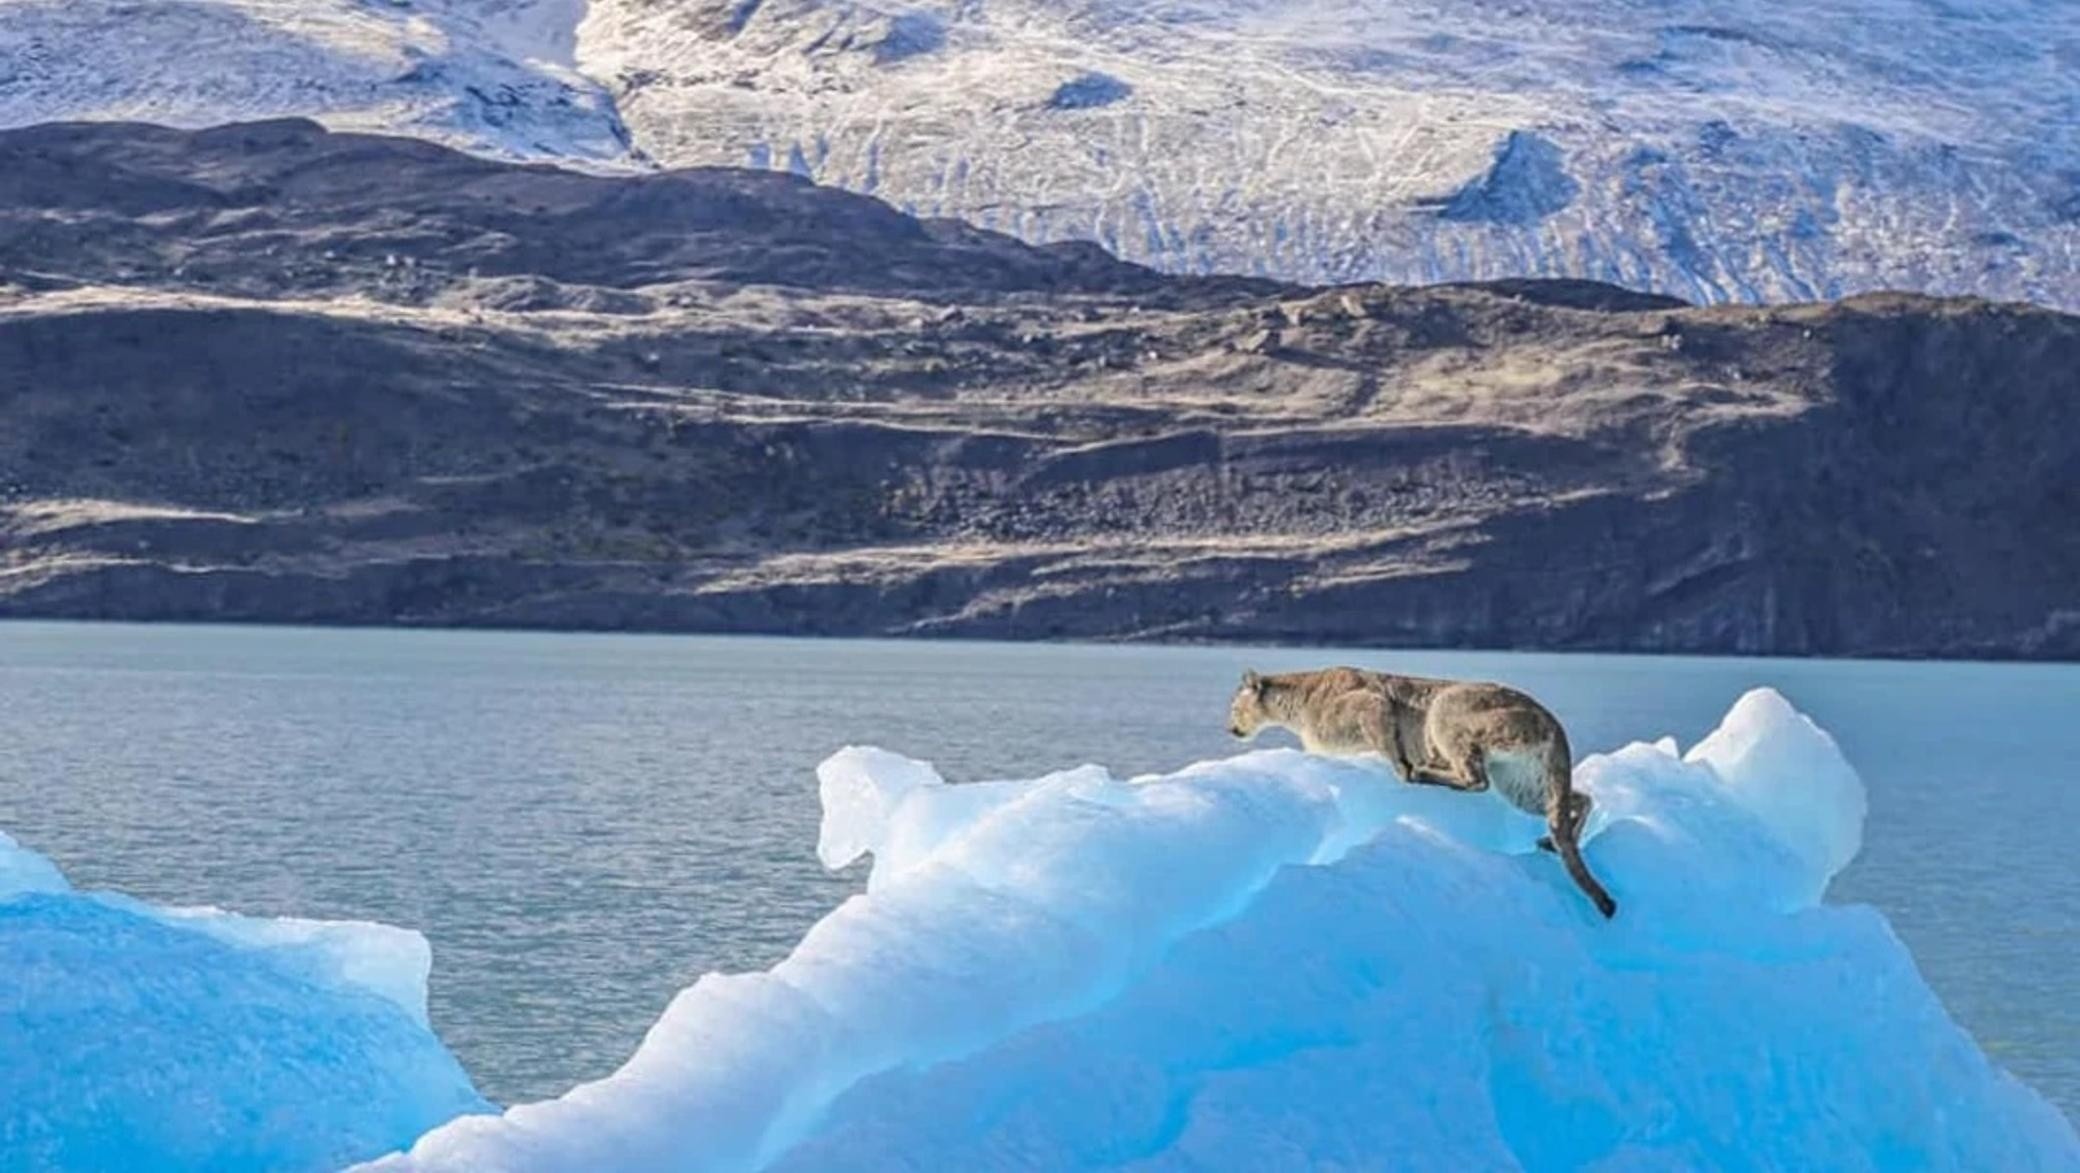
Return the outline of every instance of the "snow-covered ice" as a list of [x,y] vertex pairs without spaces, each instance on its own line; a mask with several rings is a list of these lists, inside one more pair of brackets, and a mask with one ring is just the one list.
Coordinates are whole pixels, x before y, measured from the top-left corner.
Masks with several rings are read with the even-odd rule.
[[1567,276],[1601,279],[1703,301],[1810,300],[1890,288],[2080,305],[2080,89],[2072,84],[2080,8],[2067,0],[1775,4],[1752,0],[1167,0],[911,0],[901,5],[818,0],[0,0],[0,126],[69,118],[152,120],[192,126],[297,113],[339,128],[412,134],[495,155],[602,166],[727,165],[787,169],[931,216],[955,216],[1035,241],[1093,240],[1127,259],[1178,272],[1245,272],[1315,283]]
[[1399,785],[1377,765],[1271,750],[1124,781],[1093,765],[1029,781],[949,786],[928,766],[878,749],[845,749],[822,765],[822,858],[833,867],[872,853],[869,888],[831,913],[771,972],[707,976],[677,997],[624,1068],[559,1099],[451,1121],[373,1170],[1197,1168],[1595,1169],[1742,1168],[2029,1170],[2080,1169],[2080,1141],[2057,1110],[1988,1061],[1945,1012],[1880,914],[1821,902],[1827,883],[1860,847],[1866,792],[1830,738],[1771,690],[1754,691],[1687,755],[1666,740],[1585,759],[1576,780],[1598,800],[1585,853],[1622,905],[1616,922],[1603,922],[1534,843],[1539,827],[1493,798]]
[[1124,258],[1171,271],[1252,273],[1313,283],[1584,276],[1704,301],[1811,300],[1890,288],[2080,305],[2080,89],[2072,81],[2080,8],[2066,0],[1780,4],[1749,0],[1165,0],[908,0],[900,7],[836,0],[701,6],[645,0],[592,0],[576,41],[579,66],[607,85],[636,142],[660,162],[785,167],[928,214],[958,217],[1033,240],[1093,239]]
[[430,947],[418,933],[375,924],[246,918],[210,909],[161,909],[119,896],[75,891],[49,861],[0,833],[0,1170],[319,1170],[391,1151],[459,1113],[492,1110],[425,1023]]
[[495,157],[557,160],[600,168],[642,165],[609,94],[569,62],[579,0],[0,0],[0,127],[56,120],[132,120],[191,127],[287,116],[312,116],[334,129],[411,134]]

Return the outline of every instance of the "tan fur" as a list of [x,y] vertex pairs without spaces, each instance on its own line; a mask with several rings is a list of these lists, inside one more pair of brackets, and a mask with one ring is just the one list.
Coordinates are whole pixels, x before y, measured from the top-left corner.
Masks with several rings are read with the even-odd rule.
[[1345,668],[1267,676],[1247,673],[1231,704],[1229,732],[1245,740],[1268,726],[1294,731],[1308,751],[1331,754],[1379,753],[1409,782],[1474,791],[1494,788],[1516,807],[1545,817],[1550,834],[1540,845],[1557,853],[1574,881],[1606,917],[1614,916],[1617,906],[1580,858],[1579,834],[1590,808],[1589,796],[1573,791],[1571,753],[1563,727],[1548,710],[1529,695],[1503,685],[1402,676]]

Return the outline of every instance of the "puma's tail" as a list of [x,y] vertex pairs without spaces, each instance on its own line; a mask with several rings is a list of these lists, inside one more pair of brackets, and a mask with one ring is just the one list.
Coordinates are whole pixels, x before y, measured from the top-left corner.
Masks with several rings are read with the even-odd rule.
[[1579,834],[1592,803],[1586,794],[1575,794],[1572,789],[1571,754],[1563,737],[1556,737],[1548,750],[1545,764],[1547,775],[1547,816],[1551,842],[1571,878],[1606,918],[1614,917],[1618,907],[1607,891],[1588,870],[1579,850]]

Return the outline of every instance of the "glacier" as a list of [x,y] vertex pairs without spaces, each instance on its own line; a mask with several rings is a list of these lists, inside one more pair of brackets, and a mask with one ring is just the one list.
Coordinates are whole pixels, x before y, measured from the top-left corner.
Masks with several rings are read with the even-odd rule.
[[297,115],[316,118],[335,129],[384,132],[426,138],[483,155],[611,169],[646,167],[605,88],[576,68],[571,37],[583,0],[0,0],[0,127],[77,120],[145,121],[188,128]]
[[1083,239],[1164,271],[1244,273],[1315,284],[1576,276],[1709,302],[1819,300],[1886,288],[2080,306],[2080,7],[2063,0],[2004,0],[1967,6],[1908,0],[1814,6],[1696,0],[1280,0],[917,0],[887,4],[848,0],[0,0],[0,126],[78,118],[158,121],[186,127],[304,114],[335,128],[418,135],[480,153],[604,168],[719,165],[783,169],[875,196],[921,216],[956,217],[1040,243]]
[[[2080,88],[2072,84],[2080,8],[2060,0],[2006,0],[1965,6],[1906,0],[1792,6],[1730,0],[1169,0],[918,0],[886,5],[847,0],[593,0],[579,29],[576,60],[609,88],[634,137],[659,161],[785,167],[928,215],[956,217],[1033,240],[1092,239],[1121,257],[1171,271],[1248,273],[1312,284],[1585,277],[1705,302],[1817,300],[1884,288],[2080,305]],[[903,21],[932,28],[932,37],[902,36]]]
[[160,908],[118,895],[76,891],[50,861],[0,832],[0,1170],[326,1170],[391,1151],[459,1113],[492,1111],[426,1023],[426,983],[432,955],[418,933],[377,924],[241,917],[212,908]]
[[623,1069],[556,1099],[452,1120],[364,1170],[1313,1169],[2077,1169],[2080,1141],[2061,1113],[1988,1060],[1947,1014],[1877,911],[1825,903],[1827,883],[1860,849],[1867,791],[1829,736],[1772,690],[1742,696],[1716,731],[1684,753],[1669,739],[1583,759],[1576,784],[1597,799],[1585,850],[1622,905],[1617,921],[1603,922],[1534,843],[1540,826],[1495,798],[1399,784],[1378,763],[1268,750],[1127,780],[1090,765],[1031,780],[949,784],[928,765],[878,748],[849,747],[822,763],[820,858],[832,868],[872,855],[865,888],[828,915],[770,972],[707,975],[675,998]]

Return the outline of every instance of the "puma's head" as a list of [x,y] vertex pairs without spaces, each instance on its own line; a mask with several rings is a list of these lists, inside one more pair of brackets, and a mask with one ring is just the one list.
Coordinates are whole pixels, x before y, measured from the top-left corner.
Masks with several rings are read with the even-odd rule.
[[1254,671],[1247,671],[1231,702],[1227,731],[1236,738],[1246,740],[1254,736],[1269,719],[1264,706],[1267,679]]

